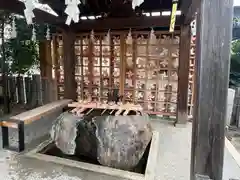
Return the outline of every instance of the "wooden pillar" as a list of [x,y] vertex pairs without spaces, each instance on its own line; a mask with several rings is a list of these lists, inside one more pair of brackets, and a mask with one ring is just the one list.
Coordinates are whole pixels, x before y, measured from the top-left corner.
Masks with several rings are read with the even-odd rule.
[[90,39],[88,41],[88,68],[89,72],[88,77],[89,82],[88,87],[89,96],[91,96],[87,98],[92,100],[93,90],[93,77],[94,79],[93,70],[94,72],[93,68],[94,69],[93,65],[94,61],[94,43],[92,39],[91,40],[91,36]]
[[11,103],[15,103],[13,104],[17,103],[17,99],[16,84],[16,78],[13,76],[9,76],[9,91],[11,102]]
[[63,31],[63,51],[64,77],[64,98],[76,100],[77,98],[77,85],[75,79],[75,49],[74,45],[75,41],[75,34],[69,31]]
[[52,63],[51,46],[51,40],[47,40],[40,42],[40,63],[41,77],[52,78]]
[[45,84],[42,84],[43,90],[43,96],[44,102],[48,102],[52,101],[51,97],[53,97],[53,91],[52,76],[53,78],[52,71],[52,66],[53,68],[52,60],[51,45],[51,41],[49,40],[44,40],[46,41],[41,41],[39,45],[40,53],[40,63],[41,79],[44,81],[41,81]]
[[59,67],[60,69],[59,64],[59,58],[58,45],[57,36],[55,36],[57,35],[53,36],[53,40],[52,53],[54,73],[53,86],[53,97],[52,95],[53,100],[58,100],[59,98],[59,86],[58,88],[59,84],[60,74]]
[[230,53],[230,46],[232,34],[233,1],[234,0],[202,0],[200,4],[197,20],[197,33],[196,56],[196,80],[194,114],[192,136],[191,173],[191,180],[195,180],[196,174],[206,175],[215,180],[222,180],[223,163],[224,155],[225,127],[227,104],[228,81],[229,77]]
[[125,34],[121,34],[120,37],[120,57],[121,55],[120,60],[120,86],[120,96],[124,96],[124,92],[125,76],[125,66],[126,60],[124,55],[125,55],[126,44],[125,41]]
[[239,126],[240,110],[240,87],[236,87],[238,88],[235,88],[235,95],[233,105],[232,112],[231,116],[230,125],[236,125],[238,128]]
[[17,79],[17,86],[18,100],[18,104],[24,105],[23,104],[25,103],[24,98],[24,84],[23,77],[22,76],[18,76]]
[[43,105],[42,100],[42,92],[41,83],[41,79],[40,75],[36,74],[32,75],[32,88],[31,86],[32,94],[32,107],[37,107]]
[[180,52],[179,60],[178,79],[178,92],[177,111],[177,123],[178,123],[182,124],[187,123],[188,117],[188,93],[189,73],[189,62],[190,54],[191,38],[190,25],[182,25],[181,28],[179,54]]
[[32,98],[32,84],[31,86],[32,81],[30,77],[25,77],[24,79],[25,83],[25,87],[26,91],[25,90],[26,94],[26,104],[29,106],[31,106],[33,96]]

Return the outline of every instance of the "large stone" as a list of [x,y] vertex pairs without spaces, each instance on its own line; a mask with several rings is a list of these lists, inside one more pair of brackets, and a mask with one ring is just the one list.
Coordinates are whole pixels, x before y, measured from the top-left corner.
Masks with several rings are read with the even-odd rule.
[[149,120],[147,115],[139,116],[141,115],[121,116],[98,116],[93,118],[85,117],[79,117],[69,112],[66,112],[60,115],[52,127],[51,136],[57,147],[65,154],[70,155],[74,155],[80,158],[84,156],[98,162],[103,165],[126,170],[132,170],[137,166],[152,138],[152,131]]
[[111,116],[103,117],[99,116],[94,118],[94,122],[97,128],[96,130],[96,134],[98,141],[98,161],[103,165],[120,169],[130,170],[137,166],[143,155],[147,147],[151,140],[152,136],[152,130],[150,124],[148,115],[141,116],[135,115],[129,116]]
[[87,119],[84,119],[78,123],[77,126],[77,136],[75,140],[76,144],[76,146],[75,155],[79,157],[81,156],[85,156],[93,160],[97,161],[97,139],[95,134],[96,128],[92,121]]
[[95,134],[95,125],[86,119],[85,119],[74,114],[69,112],[64,112],[66,113],[61,114],[54,123],[52,127],[51,133],[51,137],[55,144],[64,154],[69,155],[75,155],[78,157],[84,156],[97,160],[97,140]]
[[77,125],[81,120],[79,117],[71,113],[67,112],[65,112],[60,115],[53,124],[50,134],[51,134],[51,137],[57,147],[58,148],[65,154],[70,155],[74,155],[75,153],[76,145],[75,140],[77,136]]

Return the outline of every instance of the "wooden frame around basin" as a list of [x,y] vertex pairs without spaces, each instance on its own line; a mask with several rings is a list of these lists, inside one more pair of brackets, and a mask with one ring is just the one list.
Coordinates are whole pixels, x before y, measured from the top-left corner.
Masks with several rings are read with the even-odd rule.
[[145,174],[136,173],[117,169],[98,165],[71,160],[53,156],[43,154],[39,153],[41,150],[52,142],[51,140],[47,140],[32,150],[23,154],[25,156],[36,159],[48,162],[50,162],[62,165],[81,169],[94,172],[117,177],[125,179],[136,180],[154,180],[155,178],[155,170],[157,163],[157,158],[159,150],[159,132],[153,130],[153,134],[150,149],[146,167]]

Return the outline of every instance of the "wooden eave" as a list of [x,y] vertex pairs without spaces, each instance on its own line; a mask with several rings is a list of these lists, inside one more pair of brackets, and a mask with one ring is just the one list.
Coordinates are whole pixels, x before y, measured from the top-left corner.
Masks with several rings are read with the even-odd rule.
[[[96,30],[119,29],[132,28],[140,28],[163,27],[169,27],[170,21],[170,16],[164,16],[148,17],[141,15],[142,12],[167,11],[171,11],[172,3],[170,0],[146,0],[138,7],[134,10],[132,10],[131,3],[123,3],[123,0],[112,0],[111,5],[107,4],[109,0],[88,0],[88,3],[84,8],[82,4],[80,7],[81,12],[80,16],[97,15],[101,14],[108,16],[99,19],[91,20],[80,20],[78,24],[73,24],[69,27],[76,31],[88,31],[93,29]],[[40,0],[40,2],[48,4],[53,10],[57,12],[59,16],[57,17],[37,9],[34,10],[35,17],[34,20],[37,23],[46,23],[54,25],[61,28],[68,28],[65,24],[66,18],[66,14],[64,13],[65,7],[64,0]],[[0,9],[4,9],[14,13],[23,15],[25,7],[23,3],[17,0],[5,0],[0,2]],[[194,0],[179,0],[179,9],[184,13],[181,19],[179,16],[177,17],[176,26],[180,26],[187,17],[189,18],[191,15],[186,16],[186,14],[191,14],[194,8],[189,10],[189,7],[193,7],[191,2]]]
[[[99,31],[112,29],[113,30],[134,28],[136,29],[140,29],[158,27],[168,27],[170,22],[170,17],[166,16],[154,17],[150,17],[143,16],[139,17],[119,18],[118,19],[114,18],[109,18],[93,20],[83,21],[78,22],[80,23],[74,24],[72,25],[72,29],[79,32],[80,31],[86,31],[94,29],[95,31]],[[180,26],[180,16],[178,16],[177,19],[176,26]]]

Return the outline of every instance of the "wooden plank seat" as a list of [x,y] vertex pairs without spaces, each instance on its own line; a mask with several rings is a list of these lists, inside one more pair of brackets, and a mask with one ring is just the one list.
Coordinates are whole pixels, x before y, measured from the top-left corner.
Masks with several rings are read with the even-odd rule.
[[[62,100],[59,100],[36,108],[19,114],[14,116],[13,116],[7,120],[1,120],[0,125],[2,128],[2,145],[4,149],[7,149],[19,152],[23,151],[25,149],[24,130],[24,125],[26,125],[30,124],[35,121],[40,120],[41,118],[46,116],[52,113],[62,109],[68,106],[68,104],[72,102],[72,100],[66,99]],[[19,147],[15,148],[9,146],[9,137],[8,128],[11,128],[18,129],[18,146]]]

